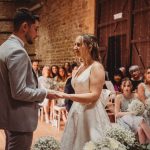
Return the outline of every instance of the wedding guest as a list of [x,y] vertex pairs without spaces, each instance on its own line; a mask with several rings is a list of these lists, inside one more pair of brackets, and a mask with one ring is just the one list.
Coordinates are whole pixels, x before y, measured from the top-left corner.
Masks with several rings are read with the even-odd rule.
[[[145,105],[148,99],[150,100],[150,67],[147,67],[146,71],[145,69],[144,79],[144,83],[140,83],[138,87],[138,97]],[[150,115],[147,110],[146,112],[145,110],[145,118],[147,122],[149,125],[150,127]]]
[[37,77],[41,76],[42,75],[40,70],[39,67],[39,62],[37,60],[33,60],[32,63],[32,67]]
[[59,67],[56,65],[52,65],[51,68],[51,74],[52,78],[54,78],[58,76],[58,71]]
[[[55,78],[57,83],[57,90],[63,92],[65,87],[66,82],[68,75],[67,77],[67,73],[64,67],[59,67],[58,74],[59,75]],[[56,101],[56,105],[60,107],[64,107],[65,105],[65,98],[58,98]],[[67,120],[67,111],[66,110],[62,110],[61,112],[63,121],[66,122]]]
[[65,62],[64,65],[64,67],[66,71],[68,76],[72,75],[71,74],[71,66],[70,62]]
[[[75,93],[71,83],[72,77],[73,74],[77,71],[78,67],[77,63],[73,63],[71,66],[72,70],[71,68],[72,72],[71,75],[67,80],[64,88],[64,92],[70,94],[71,94]],[[66,98],[65,101],[65,105],[68,112],[69,112],[70,109],[72,105],[73,101],[70,99]]]
[[129,68],[129,72],[131,77],[130,79],[131,81],[133,86],[132,90],[135,91],[136,91],[138,86],[142,81],[143,83],[143,77],[141,76],[141,72],[139,66],[138,65],[134,65]]
[[144,116],[136,116],[134,110],[133,112],[129,112],[128,109],[129,105],[133,100],[137,99],[137,97],[135,93],[132,93],[132,85],[131,81],[127,78],[125,78],[122,82],[121,86],[122,90],[122,94],[117,95],[115,101],[115,112],[117,123],[118,123],[128,129],[130,129],[136,133],[137,134],[138,134],[140,144],[145,144],[148,138],[149,141],[150,139],[150,128],[143,117]]
[[[50,67],[48,66],[44,66],[42,72],[42,77],[41,75],[38,79],[39,84],[39,88],[48,89],[54,89],[54,85],[53,80],[54,79],[50,78]],[[52,106],[53,101],[47,98],[45,98],[43,102],[39,104],[42,106],[43,106],[44,110],[45,122],[47,123],[51,123],[52,121],[52,115],[48,115],[51,114],[52,114],[53,104]]]
[[122,72],[118,69],[116,70],[115,71],[113,77],[113,81],[112,81],[114,88],[117,93],[121,92],[121,84],[123,77]]
[[121,67],[119,69],[122,73],[124,79],[126,76],[126,68],[125,67]]

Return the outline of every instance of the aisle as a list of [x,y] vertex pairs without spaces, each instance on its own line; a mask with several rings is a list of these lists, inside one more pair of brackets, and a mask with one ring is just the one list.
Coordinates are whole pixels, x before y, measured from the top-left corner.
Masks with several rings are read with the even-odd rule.
[[[56,127],[52,127],[52,126],[43,122],[40,122],[39,120],[38,126],[35,132],[34,131],[33,144],[35,140],[36,141],[39,137],[44,136],[52,136],[59,140],[60,140],[63,132],[64,126],[61,126],[61,128],[59,132],[57,131]],[[4,150],[5,142],[5,136],[3,131],[1,129],[0,132],[0,150]]]

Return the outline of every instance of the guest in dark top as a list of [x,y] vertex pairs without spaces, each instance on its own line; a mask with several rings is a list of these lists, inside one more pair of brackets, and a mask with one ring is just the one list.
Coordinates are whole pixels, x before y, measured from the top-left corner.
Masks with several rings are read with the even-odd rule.
[[115,70],[112,82],[115,90],[117,92],[121,92],[121,84],[123,77],[122,72],[118,69],[116,70]]
[[58,72],[59,68],[57,65],[52,65],[50,70],[51,72],[51,77],[54,78],[58,76]]
[[71,74],[71,67],[70,62],[65,62],[64,65],[65,70],[66,68],[67,74],[69,77]]
[[[64,90],[65,93],[71,94],[75,93],[75,92],[71,84],[71,82],[72,76],[70,77],[67,79],[66,84]],[[65,99],[65,105],[68,112],[69,112],[70,108],[71,108],[73,101],[69,99]],[[72,75],[73,75],[78,68],[78,67],[77,63],[73,63],[71,66],[72,70]]]
[[32,63],[32,67],[37,77],[43,76],[42,75],[42,73],[39,68],[39,61],[37,60],[33,60]]

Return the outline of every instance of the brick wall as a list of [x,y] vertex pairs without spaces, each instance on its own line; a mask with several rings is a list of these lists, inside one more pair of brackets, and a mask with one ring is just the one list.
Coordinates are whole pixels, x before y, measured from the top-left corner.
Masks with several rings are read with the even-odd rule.
[[12,32],[12,23],[11,21],[13,12],[14,12],[15,7],[13,2],[9,1],[10,2],[0,2],[0,45],[7,39],[10,34],[9,32]]
[[[74,55],[73,50],[74,41],[76,36],[82,33],[94,33],[95,23],[95,0],[48,0],[44,5],[38,12],[40,15],[41,20],[40,24],[39,37],[36,41],[34,45],[29,46],[29,45],[26,46],[27,52],[32,55],[30,59],[40,59],[41,61],[41,65],[48,64],[48,65],[55,64],[61,65],[62,64],[67,61],[71,62],[75,59]],[[30,6],[26,3],[19,3],[15,4],[14,2],[10,0],[9,2],[0,2],[0,10],[4,10],[0,12],[0,18],[12,18],[15,11],[17,7],[24,6],[29,8],[32,6]],[[12,32],[12,22],[10,21],[0,21],[0,32]],[[4,42],[10,34],[6,33],[8,34],[1,33],[0,40],[0,44]],[[36,56],[33,55],[36,54]]]
[[36,47],[35,51],[36,55],[37,58],[42,60],[41,65],[48,64],[48,65],[53,64],[58,64],[58,65],[62,64],[67,61],[68,61],[72,62],[75,58],[74,57],[73,49],[74,41],[76,36],[82,33],[94,33],[95,19],[95,0],[49,0],[43,7],[39,12],[41,20],[39,33],[39,37],[36,41]]
[[[3,10],[1,11],[0,12],[0,45],[10,36],[13,31],[13,26],[12,22],[13,16],[17,8],[21,7],[25,7],[30,8],[31,6],[31,4],[24,3],[22,2],[23,3],[16,2],[16,4],[13,0],[10,0],[6,1],[0,2],[0,10]],[[34,54],[35,52],[35,45],[26,45],[27,52],[30,54]]]

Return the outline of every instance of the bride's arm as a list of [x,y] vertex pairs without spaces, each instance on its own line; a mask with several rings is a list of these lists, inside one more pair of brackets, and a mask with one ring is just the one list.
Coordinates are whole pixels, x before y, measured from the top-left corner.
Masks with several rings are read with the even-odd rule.
[[100,96],[100,94],[102,90],[104,84],[105,78],[105,73],[103,68],[101,64],[97,63],[93,64],[91,71],[90,78],[90,93],[76,94],[71,94],[61,93],[63,97],[63,98],[67,98],[77,102],[84,103],[89,103],[96,102]]

